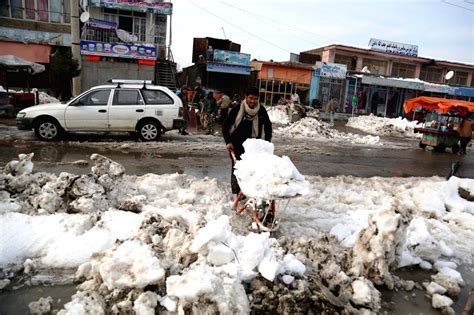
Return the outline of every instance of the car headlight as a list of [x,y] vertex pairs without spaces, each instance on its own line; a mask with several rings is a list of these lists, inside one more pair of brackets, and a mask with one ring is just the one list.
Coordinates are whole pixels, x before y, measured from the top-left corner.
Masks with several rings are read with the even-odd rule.
[[26,113],[24,112],[18,112],[16,117],[19,118],[24,118],[26,115]]

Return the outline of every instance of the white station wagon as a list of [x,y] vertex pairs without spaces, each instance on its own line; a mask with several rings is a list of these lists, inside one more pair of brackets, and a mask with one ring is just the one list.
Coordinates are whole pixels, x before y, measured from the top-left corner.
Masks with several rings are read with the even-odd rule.
[[17,115],[16,122],[19,130],[33,130],[39,139],[48,141],[57,140],[67,132],[128,132],[137,133],[143,141],[152,141],[158,139],[167,130],[183,128],[186,122],[179,115],[179,110],[182,105],[180,98],[167,88],[151,84],[151,81],[135,80],[112,80],[111,84],[96,86],[65,103],[54,103],[38,105],[21,110]]

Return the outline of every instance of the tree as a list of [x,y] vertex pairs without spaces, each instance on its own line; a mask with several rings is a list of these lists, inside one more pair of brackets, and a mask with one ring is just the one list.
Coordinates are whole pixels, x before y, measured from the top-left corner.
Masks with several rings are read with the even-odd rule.
[[78,76],[80,73],[79,64],[77,60],[72,58],[72,53],[70,48],[58,47],[55,53],[52,55],[53,59],[51,65],[51,71],[53,75],[55,80],[59,83],[59,100],[64,101],[69,100],[72,96],[72,78]]

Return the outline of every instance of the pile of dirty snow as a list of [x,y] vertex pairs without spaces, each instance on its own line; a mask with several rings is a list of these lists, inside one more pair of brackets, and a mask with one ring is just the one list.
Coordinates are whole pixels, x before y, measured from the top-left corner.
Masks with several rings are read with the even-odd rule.
[[396,118],[388,118],[373,116],[375,115],[371,114],[367,116],[350,117],[347,123],[347,126],[365,131],[371,133],[379,135],[417,138],[422,135],[418,133],[414,133],[414,128],[423,126],[417,122],[419,121],[409,121],[405,118],[398,117]]
[[350,133],[346,133],[340,132],[330,127],[330,125],[317,119],[310,117],[306,117],[286,127],[281,127],[275,130],[275,134],[287,137],[314,138],[324,140],[330,139],[334,141],[347,142],[354,144],[360,144],[381,145],[379,137],[370,135],[362,136]]
[[[452,177],[449,181],[439,178],[359,178],[344,176],[330,178],[314,177],[303,179],[292,166],[271,156],[270,146],[251,141],[246,150],[251,159],[265,154],[273,173],[288,182],[301,180],[301,187],[290,191],[307,194],[292,199],[291,206],[281,211],[281,226],[277,234],[254,233],[246,229],[250,222],[247,215],[237,216],[231,212],[230,193],[215,179],[197,179],[191,176],[177,174],[132,176],[125,174],[123,166],[97,153],[91,156],[91,172],[86,175],[34,173],[33,154],[23,155],[4,166],[0,175],[0,249],[0,286],[8,286],[15,275],[38,276],[46,270],[76,269],[77,292],[58,314],[97,313],[152,314],[156,312],[203,313],[338,313],[379,312],[382,301],[377,286],[382,285],[399,290],[411,290],[415,286],[423,288],[432,299],[433,307],[452,313],[451,304],[464,285],[464,280],[456,269],[459,264],[472,264],[474,230],[474,180]],[[408,264],[435,271],[430,283],[420,284],[393,276],[392,271]],[[44,298],[29,304],[32,311],[51,310],[50,299]],[[248,175],[255,170],[240,163],[239,172]]]
[[[50,95],[45,92],[41,91],[38,91],[39,104],[56,103],[60,103],[60,101],[56,98]],[[34,91],[37,89],[33,89]]]
[[266,107],[270,120],[273,123],[285,125],[289,124],[289,117],[287,109],[285,105],[277,105],[270,107]]

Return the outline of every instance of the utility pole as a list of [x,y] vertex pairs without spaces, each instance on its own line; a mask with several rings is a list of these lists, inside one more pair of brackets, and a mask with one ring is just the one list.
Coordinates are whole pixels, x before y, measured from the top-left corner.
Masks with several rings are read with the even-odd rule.
[[227,39],[226,34],[224,30],[224,27],[221,27],[222,30],[224,35],[224,38]]
[[[79,13],[79,4],[78,0],[70,0],[71,4],[71,43],[72,57],[78,61],[79,65],[79,69],[82,70],[82,62],[80,52],[80,36]],[[78,96],[81,92],[81,74],[80,74],[72,79],[72,92],[73,96]]]

